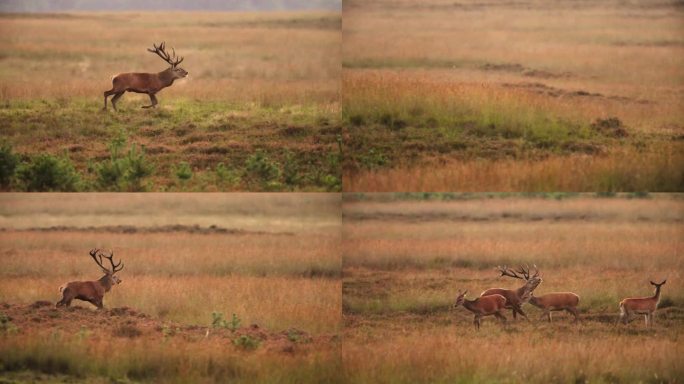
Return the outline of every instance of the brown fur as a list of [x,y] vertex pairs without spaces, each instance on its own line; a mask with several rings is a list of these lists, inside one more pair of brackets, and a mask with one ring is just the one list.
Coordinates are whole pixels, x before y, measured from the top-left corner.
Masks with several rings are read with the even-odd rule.
[[151,105],[143,106],[143,108],[155,107],[158,103],[155,94],[164,88],[172,85],[175,80],[186,77],[188,72],[177,66],[184,59],[175,60],[175,50],[172,56],[168,55],[164,49],[164,42],[158,46],[154,45],[155,50],[149,49],[147,50],[158,55],[172,66],[158,73],[124,73],[116,75],[112,78],[112,89],[104,92],[104,111],[107,107],[107,98],[112,95],[115,95],[111,100],[112,107],[116,110],[116,103],[121,96],[126,92],[144,93],[149,95],[151,101]]
[[512,310],[513,319],[516,319],[518,314],[522,315],[525,319],[529,320],[526,314],[522,311],[521,306],[529,300],[531,293],[541,281],[541,279],[538,280],[534,279],[530,279],[521,287],[515,290],[499,288],[490,288],[481,293],[481,297],[497,294],[503,296],[506,300],[506,308]]
[[62,306],[70,306],[72,300],[76,299],[89,302],[96,306],[99,310],[103,308],[103,298],[105,293],[110,291],[113,285],[120,282],[119,280],[107,272],[103,277],[96,281],[77,281],[68,283],[59,289],[63,296],[61,300],[56,305],[57,307]]
[[506,299],[502,295],[495,294],[471,300],[465,299],[467,291],[459,294],[456,300],[455,307],[461,305],[474,314],[474,324],[479,331],[481,323],[481,317],[493,315],[501,320],[505,325],[507,320],[501,312],[505,307]]
[[621,301],[619,305],[620,309],[620,315],[618,322],[621,320],[624,325],[628,323],[632,314],[644,314],[646,326],[652,326],[654,314],[660,300],[660,296],[661,286],[665,284],[666,280],[665,279],[662,283],[658,284],[651,281],[651,284],[656,287],[655,289],[654,296],[650,297],[636,298],[627,298]]
[[529,303],[543,310],[542,317],[546,316],[551,323],[551,311],[560,311],[564,310],[574,315],[575,319],[574,321],[578,321],[579,317],[577,308],[580,299],[578,295],[570,292],[553,292],[555,293],[550,293],[540,296],[530,296]]

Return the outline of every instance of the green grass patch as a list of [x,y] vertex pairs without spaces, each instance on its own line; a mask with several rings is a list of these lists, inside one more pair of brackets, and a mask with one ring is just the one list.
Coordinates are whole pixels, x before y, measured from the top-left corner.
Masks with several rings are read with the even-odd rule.
[[22,185],[9,183],[12,177],[6,176],[15,170],[10,161],[17,156],[26,160],[45,154],[70,160],[83,183],[65,188],[39,187],[32,190],[173,191],[220,191],[243,190],[294,191],[339,191],[341,187],[341,127],[338,113],[328,108],[317,105],[266,106],[253,103],[237,104],[188,100],[167,100],[161,107],[151,110],[140,109],[137,100],[123,100],[118,111],[101,111],[101,104],[92,100],[47,99],[43,100],[7,100],[0,104],[0,133],[5,139],[3,146],[2,184],[5,189],[20,190]]

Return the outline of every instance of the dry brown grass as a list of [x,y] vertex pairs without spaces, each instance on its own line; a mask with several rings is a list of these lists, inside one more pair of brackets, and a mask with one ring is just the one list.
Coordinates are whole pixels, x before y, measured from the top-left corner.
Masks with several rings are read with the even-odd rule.
[[[344,167],[344,191],[558,191],[635,190],[678,191],[682,189],[681,165],[682,99],[684,44],[682,40],[681,10],[670,3],[645,4],[608,2],[602,4],[567,2],[550,4],[537,1],[495,2],[486,3],[434,1],[417,3],[396,1],[345,3],[343,39],[343,115],[349,127],[350,154]],[[591,132],[590,125],[598,119],[615,117],[624,123],[629,137],[625,139],[606,138]]]
[[[348,380],[356,382],[591,382],[650,380],[677,383],[683,373],[676,360],[683,349],[678,341],[682,334],[684,293],[681,270],[682,202],[671,196],[658,196],[649,200],[581,198],[560,200],[509,198],[442,202],[428,201],[346,202],[343,207],[345,240],[343,295],[344,330],[343,359]],[[513,321],[508,310],[509,325],[504,329],[496,320],[486,320],[478,333],[472,325],[472,314],[463,308],[452,308],[457,290],[468,289],[471,299],[489,287],[515,288],[521,285],[517,280],[500,277],[493,267],[498,264],[517,265],[521,263],[537,263],[544,279],[535,294],[569,290],[580,295],[581,323],[570,324],[571,316],[558,313],[551,324],[538,320],[542,312],[529,305],[523,307],[533,322]],[[654,291],[647,281],[668,278],[654,328],[645,329],[642,317],[626,326],[614,327],[621,298],[647,296]]]
[[604,191],[641,191],[678,192],[684,188],[681,170],[684,165],[684,157],[681,145],[655,145],[644,151],[627,147],[610,150],[603,155],[577,154],[566,156],[551,155],[547,158],[527,160],[505,159],[439,160],[435,162],[427,161],[426,165],[408,165],[390,169],[381,169],[343,174],[343,187],[346,192],[443,191],[479,192],[484,191],[517,192],[545,192],[568,191],[581,192]]
[[23,15],[19,17],[4,16],[0,20],[0,49],[4,54],[3,67],[0,71],[1,99],[71,97],[100,98],[103,91],[109,89],[111,75],[122,72],[159,72],[167,65],[146,50],[154,42],[165,41],[186,58],[182,65],[190,74],[187,80],[181,81],[162,94],[160,98],[179,97],[239,102],[336,104],[338,95],[340,30],[340,16],[330,12],[212,13],[79,13],[50,17]]
[[[341,302],[339,281],[340,251],[338,198],[324,194],[318,195],[154,195],[91,194],[83,195],[4,195],[3,215],[10,218],[3,223],[4,231],[0,232],[0,257],[2,261],[0,301],[28,303],[38,300],[56,301],[59,296],[57,288],[67,281],[98,279],[101,273],[86,253],[93,247],[111,248],[126,266],[120,275],[124,282],[105,297],[105,306],[128,306],[167,319],[197,324],[206,324],[211,321],[211,312],[236,313],[247,323],[256,323],[277,329],[297,327],[316,332],[335,332],[338,328]],[[183,231],[138,232],[145,229],[152,230],[171,224],[198,225],[206,229],[209,225],[246,231],[234,233],[195,233]],[[104,231],[96,229],[112,225],[126,225],[137,230],[133,233]],[[71,229],[44,231],[57,224]]]

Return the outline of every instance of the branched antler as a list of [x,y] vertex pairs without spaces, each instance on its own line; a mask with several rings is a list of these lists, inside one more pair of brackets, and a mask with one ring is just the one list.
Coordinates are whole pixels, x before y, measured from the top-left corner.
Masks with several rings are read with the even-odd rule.
[[[100,252],[100,249],[92,249],[89,253],[95,262],[105,271],[109,272],[113,274],[122,270],[123,266],[121,259],[117,265],[113,261],[113,252],[111,250],[109,255],[105,255]],[[103,257],[109,260],[112,267],[111,270],[105,267],[102,263],[102,259]]]
[[148,49],[149,52],[157,54],[160,57],[173,67],[175,67],[183,61],[185,57],[181,57],[177,60],[175,50],[172,46],[172,55],[169,55],[165,50],[165,42],[163,42],[158,46],[153,43],[154,49]]

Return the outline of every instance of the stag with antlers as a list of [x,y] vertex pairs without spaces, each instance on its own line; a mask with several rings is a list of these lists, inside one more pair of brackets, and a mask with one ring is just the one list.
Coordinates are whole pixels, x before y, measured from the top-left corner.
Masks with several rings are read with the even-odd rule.
[[165,49],[165,43],[163,42],[158,46],[153,44],[154,49],[148,49],[148,51],[156,54],[171,66],[164,71],[157,73],[124,73],[115,75],[112,79],[112,89],[104,92],[104,111],[107,107],[107,97],[114,95],[111,100],[112,107],[116,110],[116,103],[121,96],[126,92],[144,93],[149,95],[151,101],[151,105],[143,106],[143,108],[155,107],[158,103],[155,94],[164,88],[172,85],[175,80],[186,77],[189,72],[177,66],[183,61],[183,57],[177,58],[174,47],[171,54],[167,53]]
[[[118,264],[113,261],[113,251],[110,251],[109,255],[102,254],[99,249],[92,249],[89,253],[92,258],[105,274],[98,281],[76,281],[67,283],[58,289],[64,296],[55,306],[70,306],[72,300],[76,299],[89,302],[96,306],[99,310],[103,308],[103,298],[105,293],[110,291],[113,285],[121,283],[121,279],[115,274],[123,269],[123,265],[121,259]],[[103,265],[103,258],[108,259],[111,265],[111,270]]]
[[519,288],[514,290],[499,288],[490,288],[481,293],[481,297],[497,294],[503,296],[506,300],[506,307],[512,310],[513,319],[516,319],[517,314],[522,315],[525,319],[529,321],[527,315],[522,311],[521,306],[529,300],[532,292],[543,281],[539,275],[539,271],[535,264],[533,266],[535,274],[531,276],[529,266],[520,266],[517,271],[511,270],[504,266],[498,266],[497,268],[501,275],[515,278],[525,280],[525,284]]

